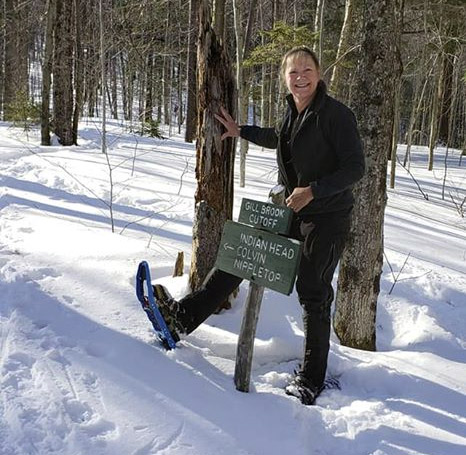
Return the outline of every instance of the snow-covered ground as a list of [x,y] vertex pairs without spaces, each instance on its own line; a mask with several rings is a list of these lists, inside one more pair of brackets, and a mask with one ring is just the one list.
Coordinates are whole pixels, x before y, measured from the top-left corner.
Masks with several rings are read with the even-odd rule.
[[[255,344],[251,394],[236,392],[233,381],[236,345],[248,283],[244,283],[232,309],[212,317],[170,353],[160,348],[134,294],[134,280],[138,262],[148,260],[155,281],[163,281],[177,298],[187,292],[187,277],[170,278],[177,252],[185,251],[186,272],[190,261],[195,159],[194,147],[175,137],[162,141],[131,135],[112,125],[109,138],[113,183],[113,213],[115,233],[111,232],[109,168],[99,148],[100,139],[94,124],[83,122],[78,147],[40,147],[37,130],[29,135],[0,122],[0,455],[58,454],[63,455],[243,455],[370,455],[462,455],[466,453],[466,221],[457,210],[466,194],[466,162],[459,168],[459,151],[450,151],[444,201],[441,197],[445,150],[439,148],[434,172],[426,171],[426,149],[414,148],[410,170],[429,199],[425,199],[408,173],[398,166],[396,190],[389,190],[386,224],[386,256],[377,316],[378,352],[365,352],[343,347],[333,335],[328,374],[339,379],[342,389],[326,389],[313,407],[305,407],[282,391],[301,358],[303,336],[299,304],[294,293],[289,298],[271,291],[265,292]],[[247,187],[236,187],[235,219],[243,196],[264,201],[275,180],[274,152],[252,149],[248,156]]]

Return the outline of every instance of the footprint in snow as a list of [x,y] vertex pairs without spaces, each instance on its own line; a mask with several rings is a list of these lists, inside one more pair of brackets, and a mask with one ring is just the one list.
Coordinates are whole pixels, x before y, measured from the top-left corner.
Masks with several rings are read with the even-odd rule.
[[89,437],[101,439],[108,439],[116,436],[117,428],[115,424],[103,418],[100,414],[96,412],[86,403],[73,398],[74,399],[64,399],[63,402],[64,407],[71,420],[79,426]]

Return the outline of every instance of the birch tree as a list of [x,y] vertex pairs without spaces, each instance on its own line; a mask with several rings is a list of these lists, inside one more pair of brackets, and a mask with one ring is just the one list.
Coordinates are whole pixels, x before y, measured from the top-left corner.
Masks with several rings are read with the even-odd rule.
[[339,43],[336,57],[331,76],[330,88],[333,95],[338,99],[348,101],[349,99],[348,93],[349,81],[349,75],[348,62],[354,60],[353,57],[359,46],[354,44],[356,32],[358,27],[357,14],[361,7],[361,0],[346,0],[345,7],[345,14],[343,24],[341,30]]

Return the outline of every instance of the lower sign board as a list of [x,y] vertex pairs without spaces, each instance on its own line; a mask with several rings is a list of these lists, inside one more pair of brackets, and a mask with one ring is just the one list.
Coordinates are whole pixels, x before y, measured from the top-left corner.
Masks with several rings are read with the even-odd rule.
[[289,239],[276,234],[270,233],[231,221],[227,221],[224,228],[215,266],[219,269],[263,286],[288,295],[292,292],[301,254],[302,246],[300,241]]

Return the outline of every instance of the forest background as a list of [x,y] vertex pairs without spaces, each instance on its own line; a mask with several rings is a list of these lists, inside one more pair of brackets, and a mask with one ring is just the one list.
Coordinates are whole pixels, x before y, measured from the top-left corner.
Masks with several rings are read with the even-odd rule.
[[[27,0],[4,0],[0,14],[0,109],[4,120],[39,120],[40,108],[52,90],[53,128],[65,146],[78,140],[68,129],[66,123],[81,116],[95,117],[101,115],[103,83],[111,117],[129,122],[129,127],[155,130],[156,124],[166,124],[178,129],[185,124],[187,141],[195,139],[196,64],[197,24],[200,0]],[[364,16],[362,0],[211,0],[212,24],[235,65],[239,91],[246,107],[238,116],[251,123],[266,126],[275,125],[283,108],[283,88],[279,83],[279,62],[284,52],[294,45],[306,44],[314,48],[320,57],[326,81],[332,94],[347,104],[352,105]],[[435,146],[439,143],[465,148],[466,100],[465,93],[466,61],[464,46],[466,38],[466,2],[462,0],[398,0],[397,7],[401,36],[400,55],[403,70],[399,92],[396,132],[401,143]],[[53,83],[43,83],[53,74]]]

